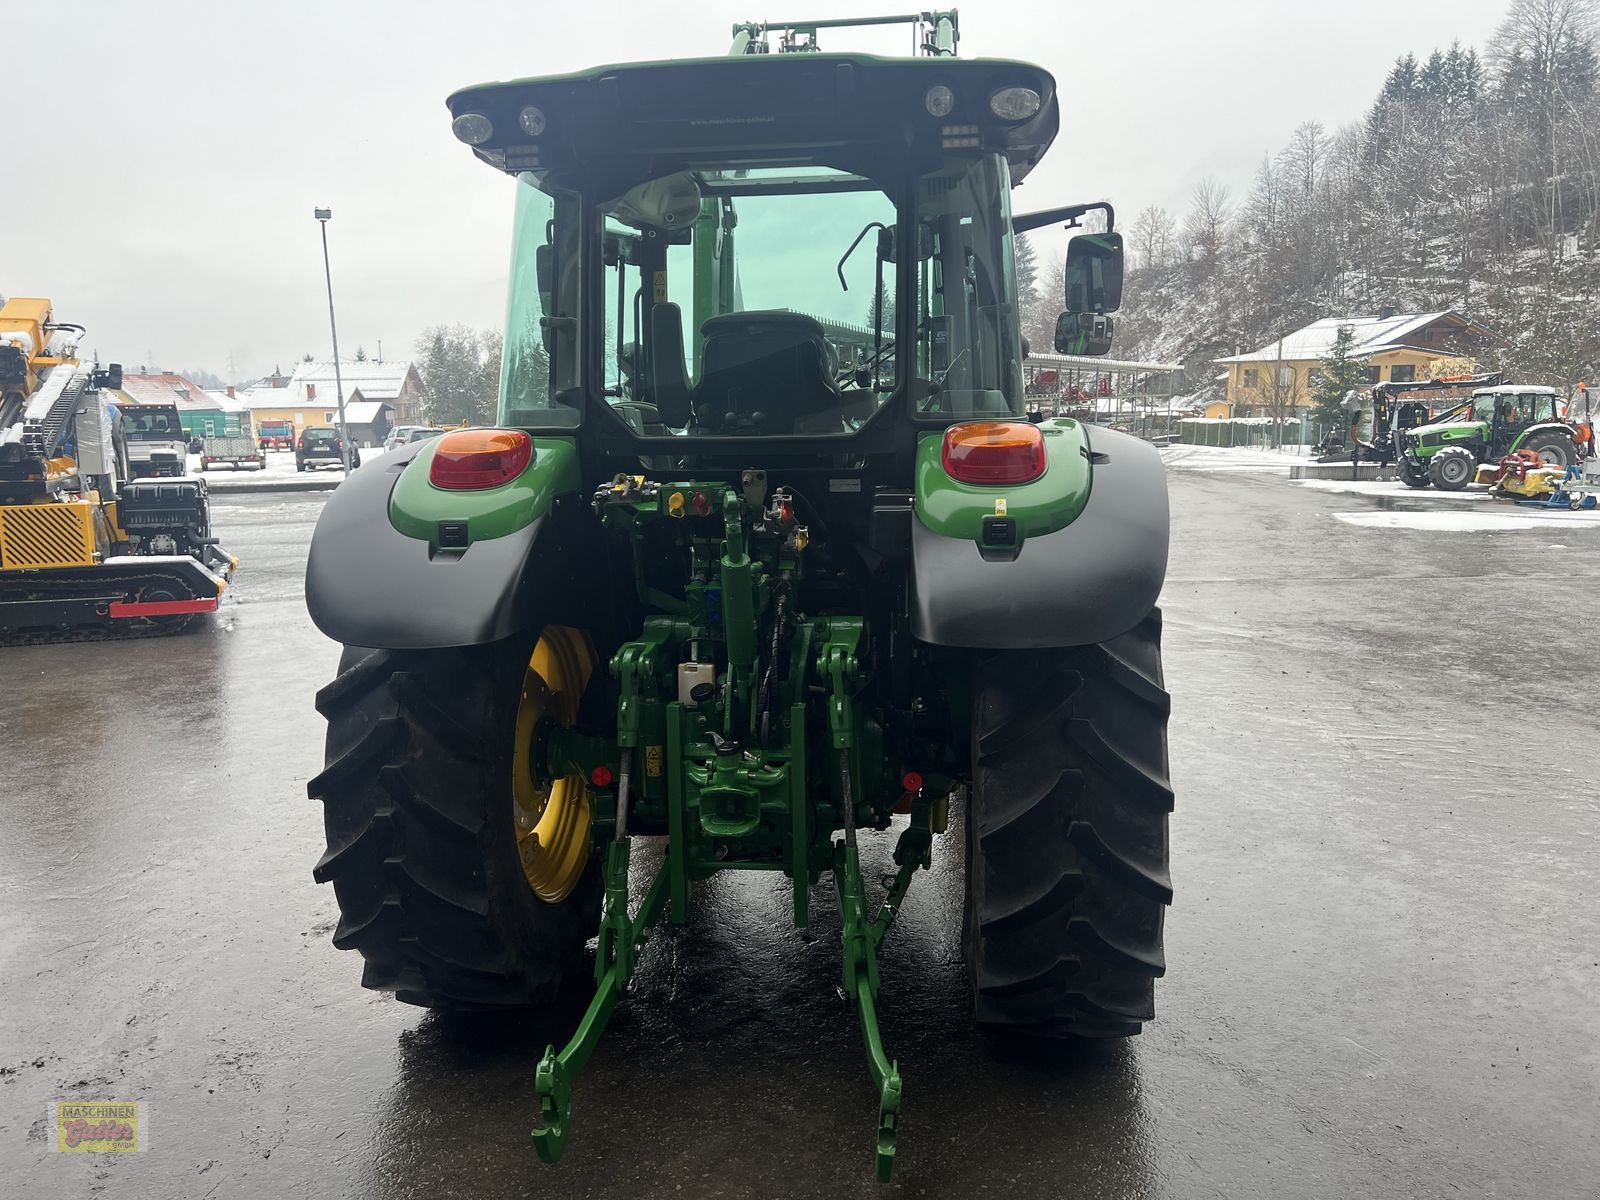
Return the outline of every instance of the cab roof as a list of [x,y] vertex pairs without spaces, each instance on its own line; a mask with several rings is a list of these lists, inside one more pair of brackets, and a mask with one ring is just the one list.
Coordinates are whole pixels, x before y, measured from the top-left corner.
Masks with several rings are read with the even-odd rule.
[[[490,130],[473,148],[479,159],[512,174],[535,169],[604,187],[696,165],[769,165],[822,163],[883,180],[908,169],[931,170],[946,154],[992,150],[1006,154],[1014,183],[1022,180],[1048,149],[1060,124],[1055,82],[1047,70],[1019,61],[941,57],[891,58],[861,54],[789,53],[678,60],[600,67],[571,74],[476,85],[454,93],[446,101],[453,118],[475,113],[488,119]],[[998,119],[989,108],[991,96],[1007,87],[1031,88],[1041,99],[1037,112],[1020,122]],[[924,100],[930,88],[948,87],[954,100],[948,114],[932,116]]]

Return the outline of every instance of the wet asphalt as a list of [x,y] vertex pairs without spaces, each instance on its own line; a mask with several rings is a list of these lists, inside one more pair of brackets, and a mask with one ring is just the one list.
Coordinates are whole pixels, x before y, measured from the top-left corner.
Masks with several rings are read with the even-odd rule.
[[[1173,472],[1174,544],[1164,603],[1174,786],[1172,908],[1157,1021],[1137,1040],[1088,1048],[1017,1046],[970,1030],[960,955],[960,824],[935,848],[935,872],[918,880],[883,957],[884,1038],[905,1079],[897,1181],[887,1190],[871,1182],[875,1106],[854,1018],[837,989],[836,913],[819,888],[811,936],[789,927],[779,880],[737,875],[704,885],[692,925],[651,942],[637,983],[578,1086],[566,1160],[544,1167],[532,1154],[533,1066],[553,1030],[528,1020],[445,1020],[358,988],[359,958],[333,950],[334,896],[309,876],[323,845],[320,813],[303,786],[320,765],[322,726],[311,697],[333,672],[338,650],[308,624],[300,577],[320,495],[218,497],[214,523],[244,566],[219,618],[181,639],[0,650],[0,1196],[21,1198],[862,1196],[1167,1197],[1572,1197],[1600,1195],[1600,807],[1595,786],[1600,527],[1462,534],[1352,527],[1331,514],[1373,509],[1373,498],[1300,491],[1279,477]],[[143,1101],[152,1148],[139,1156],[51,1154],[47,1104],[87,1098]],[[869,880],[887,860],[888,835],[867,835]]]

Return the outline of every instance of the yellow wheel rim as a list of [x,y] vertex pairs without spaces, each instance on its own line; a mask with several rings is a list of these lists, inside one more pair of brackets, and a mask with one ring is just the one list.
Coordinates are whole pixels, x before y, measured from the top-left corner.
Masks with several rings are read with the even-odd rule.
[[542,786],[534,776],[532,745],[538,721],[547,717],[568,729],[575,723],[580,702],[593,668],[594,654],[586,634],[566,626],[549,626],[542,633],[525,672],[517,716],[513,768],[514,819],[520,859],[529,886],[542,899],[553,904],[566,898],[580,881],[590,850],[591,806],[587,782],[580,774],[561,778]]

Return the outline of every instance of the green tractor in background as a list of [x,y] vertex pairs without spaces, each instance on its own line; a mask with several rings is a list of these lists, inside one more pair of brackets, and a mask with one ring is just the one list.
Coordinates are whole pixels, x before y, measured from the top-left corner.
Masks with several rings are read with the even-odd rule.
[[[364,957],[363,984],[434,1009],[543,1006],[593,970],[593,1000],[567,1046],[548,1050],[536,1072],[539,1156],[558,1158],[569,1134],[574,1081],[626,987],[651,929],[688,920],[697,884],[725,871],[768,872],[799,927],[808,924],[813,888],[826,879],[839,898],[842,985],[861,1025],[878,1100],[877,1175],[891,1171],[901,1111],[901,1076],[878,1037],[879,948],[946,831],[952,802],[965,804],[964,952],[978,1024],[1047,1037],[1125,1037],[1152,1018],[1167,903],[1169,783],[1159,609],[1168,548],[1168,502],[1160,457],[1146,442],[1025,407],[1013,238],[1103,212],[1104,230],[1070,239],[1057,349],[1105,354],[1122,284],[1122,241],[1103,202],[1014,216],[1010,199],[1053,141],[1060,116],[1053,77],[1024,62],[955,59],[955,13],[915,16],[925,54],[911,60],[819,52],[814,25],[738,28],[730,57],[618,67],[469,88],[449,98],[455,136],[511,181],[517,199],[499,423],[400,448],[356,471],[328,500],[309,553],[306,602],[319,629],[346,646],[337,675],[316,701],[329,722],[326,767],[308,787],[323,803],[328,847],[313,874],[333,886],[342,915],[333,942]],[[858,849],[875,831],[893,840],[892,868],[868,894]]]
[[1500,459],[1521,450],[1537,454],[1544,464],[1564,469],[1579,461],[1579,446],[1576,429],[1561,416],[1562,401],[1557,392],[1549,387],[1504,384],[1475,390],[1467,401],[1429,423],[1399,433],[1401,481],[1416,489],[1431,485],[1445,491],[1458,491],[1475,482],[1491,482],[1498,477]]

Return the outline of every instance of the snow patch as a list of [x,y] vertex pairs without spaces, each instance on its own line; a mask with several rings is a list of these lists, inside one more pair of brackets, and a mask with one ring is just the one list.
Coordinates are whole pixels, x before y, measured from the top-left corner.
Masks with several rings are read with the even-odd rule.
[[1439,502],[1482,502],[1496,499],[1486,491],[1446,492],[1431,488],[1413,489],[1395,481],[1310,479],[1290,480],[1293,485],[1311,490],[1391,498],[1402,497],[1408,501]]
[[1260,473],[1286,473],[1295,461],[1305,461],[1304,456],[1296,453],[1297,448],[1289,447],[1279,450],[1246,447],[1218,448],[1187,445],[1175,445],[1161,448],[1160,453],[1164,464],[1171,469],[1204,472],[1235,471],[1252,471]]
[[1370,528],[1401,529],[1434,532],[1510,532],[1532,530],[1554,523],[1579,524],[1600,527],[1600,511],[1564,512],[1557,510],[1538,512],[1480,512],[1451,511],[1398,512],[1392,511],[1334,513],[1337,519],[1347,524]]

